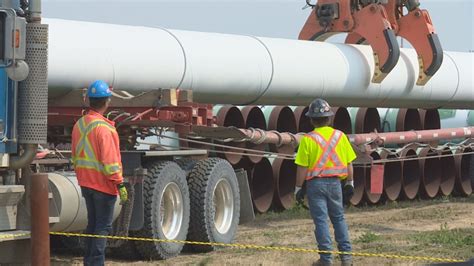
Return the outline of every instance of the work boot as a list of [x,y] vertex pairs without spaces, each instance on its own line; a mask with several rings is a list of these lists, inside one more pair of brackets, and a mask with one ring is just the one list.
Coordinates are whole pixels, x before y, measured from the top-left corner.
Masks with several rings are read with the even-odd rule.
[[352,265],[352,260],[350,259],[348,260],[342,260],[341,262],[341,266],[352,266],[353,264]]
[[326,261],[319,259],[318,261],[312,264],[312,266],[330,266],[334,265],[332,263],[332,261]]

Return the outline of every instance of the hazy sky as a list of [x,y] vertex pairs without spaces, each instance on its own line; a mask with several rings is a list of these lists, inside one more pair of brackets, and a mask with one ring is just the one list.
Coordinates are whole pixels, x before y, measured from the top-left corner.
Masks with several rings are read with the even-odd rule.
[[[188,30],[205,31],[295,39],[307,18],[310,9],[302,10],[306,0],[207,0],[203,1],[193,0],[138,0],[134,1],[116,0],[43,0],[43,13],[45,17],[134,25],[151,26],[160,26],[168,28]],[[420,0],[422,7],[428,9],[443,46],[445,50],[466,52],[474,49],[474,0]]]

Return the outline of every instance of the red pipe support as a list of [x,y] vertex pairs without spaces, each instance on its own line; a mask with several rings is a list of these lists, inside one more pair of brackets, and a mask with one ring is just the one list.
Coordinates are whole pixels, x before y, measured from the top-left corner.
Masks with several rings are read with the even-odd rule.
[[[368,202],[372,204],[376,204],[380,201],[382,194],[375,194],[371,193],[371,172],[368,168],[366,171],[365,180],[365,195]],[[373,159],[374,160],[379,160],[381,159],[380,155],[376,152],[372,152],[370,155]]]

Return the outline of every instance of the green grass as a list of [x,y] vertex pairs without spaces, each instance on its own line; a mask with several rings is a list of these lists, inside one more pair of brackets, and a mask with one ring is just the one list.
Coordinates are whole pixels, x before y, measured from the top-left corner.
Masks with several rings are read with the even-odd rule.
[[198,266],[204,266],[210,264],[212,262],[212,258],[210,257],[206,257],[204,258],[197,263]]
[[346,210],[347,213],[352,213],[362,212],[370,210],[380,210],[399,209],[403,209],[415,207],[420,207],[434,205],[442,203],[446,203],[450,202],[455,203],[474,203],[474,194],[468,197],[460,197],[444,196],[429,200],[423,199],[417,199],[409,201],[387,201],[387,202],[375,205],[369,205],[365,204],[356,207],[352,206],[347,207]]
[[417,244],[435,247],[441,247],[447,250],[456,249],[470,249],[473,253],[470,255],[474,255],[474,229],[470,228],[458,229],[453,229],[451,230],[447,228],[447,224],[442,224],[440,230],[435,231],[419,233],[412,236],[411,239]]
[[[430,200],[421,200],[419,199],[411,201],[391,202],[387,202],[383,204],[375,205],[376,206],[371,205],[357,206],[358,207],[350,206],[345,208],[345,213],[351,213],[364,212],[372,210],[404,209],[414,207],[421,207],[450,202],[456,202],[461,203],[465,202],[470,203],[474,203],[474,194],[469,197],[442,197]],[[296,205],[290,209],[282,211],[270,211],[264,214],[256,215],[256,221],[273,221],[293,219],[311,219],[309,210],[299,205]],[[450,214],[444,212],[426,213],[419,213],[415,210],[414,210],[410,219],[425,218],[444,218]]]
[[446,224],[443,224],[439,230],[400,235],[378,235],[368,232],[364,234],[354,241],[355,246],[359,251],[368,252],[417,256],[422,256],[461,259],[469,259],[474,257],[474,229],[448,229]]
[[382,238],[380,235],[372,233],[373,232],[366,232],[363,234],[354,241],[354,243],[370,243],[378,241],[382,239]]
[[299,206],[295,206],[290,209],[283,211],[270,211],[266,213],[262,214],[256,216],[256,221],[276,221],[281,220],[302,219],[311,219],[310,213],[308,209],[305,209],[304,207],[297,205]]

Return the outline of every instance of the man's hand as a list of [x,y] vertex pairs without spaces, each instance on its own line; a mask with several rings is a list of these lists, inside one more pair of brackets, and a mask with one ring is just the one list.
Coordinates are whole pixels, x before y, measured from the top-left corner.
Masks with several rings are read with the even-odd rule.
[[354,184],[353,180],[349,180],[351,181],[345,181],[344,184],[342,191],[343,197],[343,203],[347,205],[349,205],[351,199],[354,194]]
[[128,193],[126,188],[124,184],[122,183],[118,185],[117,185],[119,193],[120,201],[120,205],[121,205],[125,204],[128,200]]
[[295,197],[297,204],[303,204],[304,202],[304,198],[306,194],[306,180],[303,184],[303,186],[301,187],[296,186],[295,189]]

